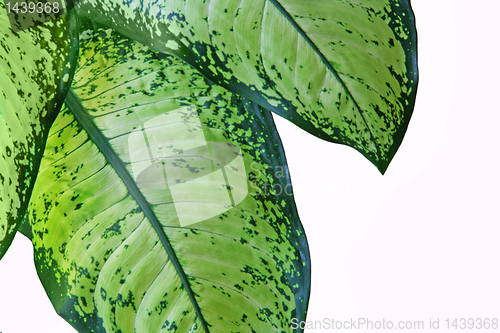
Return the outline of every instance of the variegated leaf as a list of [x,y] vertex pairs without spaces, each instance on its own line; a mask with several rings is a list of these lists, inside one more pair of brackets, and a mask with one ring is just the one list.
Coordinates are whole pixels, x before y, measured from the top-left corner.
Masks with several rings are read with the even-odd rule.
[[80,64],[64,109],[52,127],[29,210],[30,230],[23,231],[32,238],[38,274],[57,312],[81,332],[292,332],[291,318],[304,320],[309,296],[310,262],[306,239],[295,208],[283,150],[270,113],[209,81],[187,64],[173,57],[158,53],[108,30],[87,30],[83,35],[94,36],[81,45]]
[[0,1],[0,176],[0,259],[5,254],[25,213],[40,161],[49,129],[61,107],[75,69],[78,43],[74,15],[67,14],[55,20],[14,33],[11,26],[16,23],[16,15],[12,11],[9,17],[4,1]]
[[413,109],[418,79],[417,71],[416,34],[414,19],[409,0],[210,0],[139,0],[135,1],[115,0],[81,0],[77,7],[80,14],[111,27],[132,38],[159,51],[173,54],[185,60],[214,82],[277,113],[318,137],[354,147],[372,162],[383,173],[396,152],[403,138]]

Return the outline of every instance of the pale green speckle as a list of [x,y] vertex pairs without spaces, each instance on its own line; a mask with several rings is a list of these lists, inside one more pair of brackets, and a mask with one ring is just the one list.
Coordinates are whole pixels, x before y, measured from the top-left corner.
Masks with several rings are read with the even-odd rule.
[[268,102],[268,103],[274,107],[276,107],[280,104],[279,103],[278,101],[273,99],[269,99]]
[[164,45],[168,48],[173,50],[177,50],[179,49],[179,45],[176,41],[172,40],[170,40]]

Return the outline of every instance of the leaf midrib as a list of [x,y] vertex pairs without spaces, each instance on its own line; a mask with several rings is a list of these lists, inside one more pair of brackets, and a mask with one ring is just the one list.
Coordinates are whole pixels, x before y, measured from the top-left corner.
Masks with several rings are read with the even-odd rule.
[[92,117],[82,103],[72,88],[68,93],[65,101],[66,105],[77,121],[85,130],[92,141],[103,155],[119,176],[146,216],[155,230],[176,270],[189,297],[197,315],[206,333],[210,333],[208,326],[201,312],[201,310],[195,298],[186,274],[183,270],[169,240],[164,231],[161,225],[148,202],[129,173],[124,163],[113,149],[108,140],[94,122]]
[[357,110],[364,122],[370,133],[371,140],[375,145],[376,149],[378,150],[374,137],[373,133],[358,104],[343,80],[342,80],[337,72],[319,49],[309,37],[306,33],[291,16],[283,6],[276,0],[268,0],[279,10],[298,32],[306,41],[314,51],[320,58],[324,64],[332,73],[341,85],[353,102]]

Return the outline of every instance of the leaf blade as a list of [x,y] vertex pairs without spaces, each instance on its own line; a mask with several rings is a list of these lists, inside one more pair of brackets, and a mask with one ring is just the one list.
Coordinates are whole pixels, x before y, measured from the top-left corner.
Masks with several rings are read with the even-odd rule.
[[[279,137],[273,135],[274,124],[269,113],[211,83],[178,60],[148,50],[123,38],[101,32],[97,40],[81,48],[85,65],[77,71],[73,88],[87,114],[109,145],[106,149],[99,149],[98,139],[90,140],[91,126],[75,119],[75,110],[65,110],[58,118],[52,128],[30,212],[37,270],[56,310],[77,329],[101,331],[157,331],[172,329],[176,326],[180,332],[203,331],[200,315],[195,315],[194,302],[185,291],[186,287],[170,257],[176,256],[189,281],[203,318],[207,318],[207,332],[225,332],[230,329],[263,331],[280,327],[283,331],[290,331],[289,322],[291,316],[305,317],[309,293],[309,257],[305,237],[296,212],[292,197],[262,192],[264,182],[290,185],[289,178],[265,174],[267,163],[285,163]],[[238,184],[229,190],[236,201],[242,201],[225,212],[188,226],[180,224],[180,210],[172,210],[172,204],[153,187],[142,187],[141,191],[161,225],[161,230],[155,230],[126,183],[103,152],[112,148],[120,158],[130,176],[135,174],[128,135],[133,134],[137,126],[163,115],[166,110],[174,111],[185,103],[204,111],[198,115],[208,141],[231,138],[241,147],[246,170],[252,182],[248,187],[249,195],[243,200],[238,199]],[[172,247],[171,253],[167,251],[157,235],[165,232]],[[192,111],[181,113],[187,118],[195,116]],[[275,299],[282,303],[276,309],[272,308]],[[262,140],[264,130],[269,132],[267,141]],[[232,309],[223,313],[217,305]],[[98,184],[99,191],[91,191],[93,184]],[[227,177],[231,177],[231,170],[226,170]],[[70,94],[68,106],[73,105]]]
[[31,192],[42,155],[45,142],[50,126],[61,107],[76,65],[77,43],[76,21],[73,14],[69,14],[52,21],[21,32],[13,32],[3,0],[0,5],[0,69],[3,79],[0,89],[0,140],[2,144],[0,148],[0,259],[5,254],[25,213]]
[[[129,5],[113,0],[98,3],[88,0],[79,2],[78,11],[90,19],[112,27],[125,35],[162,52],[173,54],[185,60],[214,82],[279,114],[309,132],[323,139],[348,145],[357,149],[384,173],[400,145],[413,110],[418,81],[416,32],[413,14],[409,0],[349,1],[330,1],[326,0],[306,1],[295,0],[271,1],[195,1],[187,3],[180,1],[143,1]],[[112,18],[103,14],[111,11],[118,13]]]

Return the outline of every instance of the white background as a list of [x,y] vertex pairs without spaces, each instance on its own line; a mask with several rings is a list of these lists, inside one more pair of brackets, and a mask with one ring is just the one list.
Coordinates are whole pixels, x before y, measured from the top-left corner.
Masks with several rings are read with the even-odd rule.
[[[445,318],[500,318],[500,219],[498,211],[500,160],[499,156],[500,110],[495,101],[499,94],[499,26],[500,0],[412,0],[418,28],[420,80],[415,110],[403,143],[385,175],[381,176],[374,166],[351,148],[321,141],[281,119],[275,119],[286,150],[298,210],[308,238],[312,260],[312,288],[308,320],[320,321],[327,317],[339,320],[362,317],[372,320],[411,321],[424,321],[428,332],[428,320],[440,318],[440,331],[445,331]],[[74,332],[71,327],[56,315],[36,275],[32,261],[31,243],[20,234],[0,264],[0,331],[4,333],[59,333]],[[332,332],[318,329],[305,332]]]

